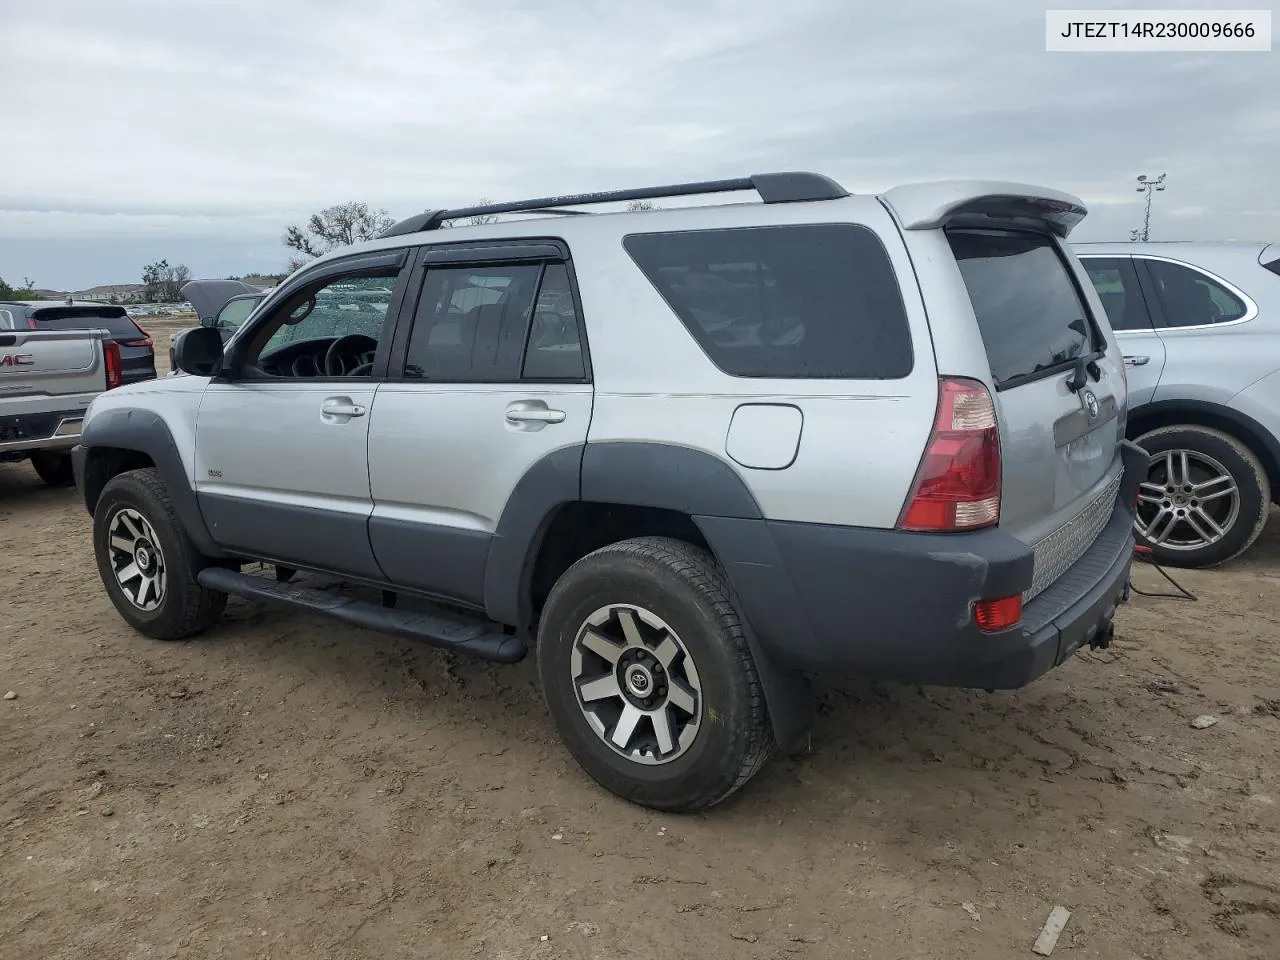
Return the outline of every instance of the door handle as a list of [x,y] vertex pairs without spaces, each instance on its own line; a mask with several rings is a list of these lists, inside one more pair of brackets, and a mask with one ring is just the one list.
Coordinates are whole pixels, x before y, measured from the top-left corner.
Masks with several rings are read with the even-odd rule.
[[350,418],[363,416],[368,412],[365,406],[353,403],[349,398],[328,398],[323,403],[321,409],[322,415],[330,417],[341,417]]
[[506,411],[506,420],[512,424],[527,423],[542,423],[553,424],[563,422],[566,418],[566,411],[541,407],[543,408],[511,408]]
[[1125,364],[1129,366],[1142,366],[1147,364],[1150,360],[1150,356],[1140,355],[1125,355],[1123,359]]

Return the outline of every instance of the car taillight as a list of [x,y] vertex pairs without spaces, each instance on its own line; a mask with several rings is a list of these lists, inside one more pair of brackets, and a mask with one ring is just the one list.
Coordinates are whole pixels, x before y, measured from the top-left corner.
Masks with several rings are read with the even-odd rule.
[[106,382],[108,390],[120,386],[122,379],[122,367],[119,346],[113,341],[104,341],[104,354],[106,370]]
[[123,345],[133,347],[144,347],[149,348],[153,347],[153,341],[143,328],[142,329],[138,323],[130,318],[130,321],[139,335],[137,338],[122,341]]
[[38,330],[38,325],[37,321],[33,318],[28,318],[27,323],[28,329],[33,330]]
[[996,632],[1016,626],[1020,621],[1022,609],[1022,599],[1021,594],[993,600],[979,600],[973,604],[974,619],[983,632]]
[[913,490],[899,523],[899,529],[912,531],[945,532],[973,530],[994,525],[999,521],[1001,484],[1001,452],[994,404],[986,387],[978,381],[962,378],[942,378],[935,424],[917,474]]

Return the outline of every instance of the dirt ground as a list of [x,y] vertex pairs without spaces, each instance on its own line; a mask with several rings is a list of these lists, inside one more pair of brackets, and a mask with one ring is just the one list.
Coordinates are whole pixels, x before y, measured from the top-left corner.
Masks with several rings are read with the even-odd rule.
[[[45,490],[27,465],[0,465],[0,579],[6,600],[0,646],[0,707],[0,958],[14,958],[621,958],[1032,958],[1031,946],[1055,903],[1073,911],[1054,958],[1276,958],[1280,935],[1280,516],[1251,554],[1222,570],[1174,574],[1201,598],[1196,603],[1138,597],[1123,610],[1112,650],[1085,654],[1020,692],[1003,694],[861,685],[826,694],[810,756],[775,760],[735,799],[700,816],[659,815],[629,805],[596,788],[560,747],[536,688],[531,662],[507,668],[463,660],[402,641],[233,600],[223,624],[206,638],[176,645],[151,642],[127,630],[107,601],[92,560],[88,519],[73,490]],[[1146,567],[1134,579],[1148,591],[1168,586]],[[1190,724],[1205,713],[1220,719],[1206,730]]]

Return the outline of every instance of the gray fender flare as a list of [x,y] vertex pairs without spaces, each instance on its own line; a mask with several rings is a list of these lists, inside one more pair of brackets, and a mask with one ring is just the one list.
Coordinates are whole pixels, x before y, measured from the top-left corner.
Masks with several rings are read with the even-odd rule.
[[227,556],[215,544],[205,523],[178,449],[167,424],[155,412],[139,409],[113,409],[95,415],[84,428],[79,445],[73,451],[77,478],[87,510],[93,515],[97,496],[109,478],[98,473],[109,463],[94,452],[106,449],[119,449],[144,454],[152,461],[164,482],[175,512],[196,549],[203,555],[218,558]]

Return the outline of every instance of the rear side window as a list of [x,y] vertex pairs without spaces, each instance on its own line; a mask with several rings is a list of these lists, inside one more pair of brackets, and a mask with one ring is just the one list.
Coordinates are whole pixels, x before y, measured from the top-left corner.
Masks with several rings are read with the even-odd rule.
[[427,272],[408,344],[404,378],[451,382],[581,381],[587,376],[581,329],[568,269],[564,262],[545,263],[498,263],[467,266],[431,266]]
[[868,228],[851,224],[824,224],[636,234],[625,237],[624,248],[720,370],[736,377],[775,378],[892,379],[908,376],[913,366],[911,335],[894,269],[879,238]]
[[948,231],[948,239],[964,280],[986,349],[995,386],[999,387],[1065,364],[1096,349],[1096,335],[1086,309],[1066,265],[1051,239],[1035,233],[969,230]]
[[1164,315],[1164,325],[1170,328],[1207,325],[1243,319],[1247,312],[1247,307],[1240,299],[1219,283],[1202,273],[1185,266],[1160,260],[1147,259],[1146,264]]
[[100,307],[60,307],[35,309],[33,316],[39,330],[73,330],[106,329],[112,337],[140,337],[144,335],[122,307],[104,306]]
[[1128,257],[1108,258],[1089,257],[1081,260],[1103,305],[1113,330],[1148,330],[1153,326],[1133,263]]

